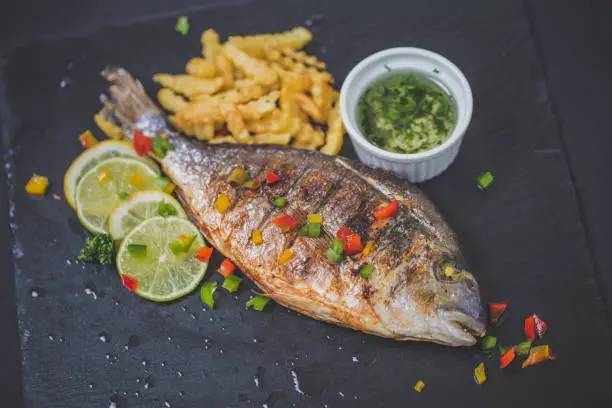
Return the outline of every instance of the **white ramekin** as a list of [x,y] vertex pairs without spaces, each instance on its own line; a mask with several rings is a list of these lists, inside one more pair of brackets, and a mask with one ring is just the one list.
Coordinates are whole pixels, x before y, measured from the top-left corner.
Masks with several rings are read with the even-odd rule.
[[[452,62],[438,54],[419,48],[401,47],[380,51],[364,59],[351,70],[341,88],[340,97],[341,116],[359,159],[367,164],[389,170],[413,182],[421,182],[435,177],[448,168],[457,156],[463,137],[470,122],[473,108],[473,100],[470,86],[464,75]],[[456,103],[457,113],[457,122],[455,128],[444,143],[430,150],[414,154],[403,154],[386,151],[372,144],[363,134],[359,128],[356,118],[357,108],[360,98],[372,83],[393,73],[415,72],[425,75],[437,83],[450,94]]]

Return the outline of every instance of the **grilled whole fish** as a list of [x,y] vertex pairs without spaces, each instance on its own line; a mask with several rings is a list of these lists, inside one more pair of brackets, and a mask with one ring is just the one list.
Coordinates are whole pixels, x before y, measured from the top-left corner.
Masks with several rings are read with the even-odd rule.
[[[484,333],[478,284],[466,266],[455,235],[432,204],[418,188],[388,173],[348,159],[281,147],[250,145],[210,145],[174,134],[167,126],[163,114],[147,96],[140,83],[122,68],[112,68],[103,73],[110,83],[109,98],[103,95],[104,112],[121,123],[127,136],[137,129],[150,136],[166,131],[174,148],[160,162],[166,175],[177,185],[177,193],[191,219],[214,247],[231,260],[269,297],[288,308],[317,319],[379,336],[400,340],[428,341],[453,346],[470,346]],[[360,235],[363,242],[373,242],[371,253],[347,256],[339,265],[330,264],[326,256],[326,250],[339,229],[346,225]],[[298,227],[285,233],[270,221],[288,213],[303,224],[310,212],[323,216],[322,234],[316,238],[300,236]],[[255,191],[228,182],[228,175],[237,167],[247,170],[251,177],[263,180],[268,168],[280,176],[280,180],[272,185],[264,184]],[[378,221],[372,214],[377,208],[393,200],[400,202],[397,211],[390,217]],[[231,207],[222,214],[213,205],[221,193],[230,197]],[[372,265],[373,271],[367,280],[357,272],[365,264]],[[263,243],[256,245],[250,240],[254,229],[262,231]],[[275,208],[271,202],[275,197],[286,197],[286,208]],[[278,259],[286,248],[294,254],[288,262],[281,264]]]

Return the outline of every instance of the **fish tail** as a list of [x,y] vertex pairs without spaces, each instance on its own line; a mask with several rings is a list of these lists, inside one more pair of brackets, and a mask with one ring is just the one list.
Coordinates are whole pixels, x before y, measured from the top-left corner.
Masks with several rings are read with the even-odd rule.
[[139,81],[133,78],[129,72],[121,67],[108,67],[100,73],[109,83],[108,95],[102,94],[100,99],[104,106],[100,113],[107,119],[120,124],[125,135],[130,139],[135,129],[139,129],[144,134],[151,137],[163,131],[170,133],[169,127],[161,110],[150,98]]

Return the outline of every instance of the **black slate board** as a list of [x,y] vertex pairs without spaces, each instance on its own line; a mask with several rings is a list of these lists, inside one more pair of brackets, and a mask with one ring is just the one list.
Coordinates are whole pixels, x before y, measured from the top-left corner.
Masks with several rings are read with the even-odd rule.
[[[106,29],[90,37],[35,44],[13,51],[2,72],[6,90],[2,101],[4,149],[14,240],[14,256],[26,404],[32,407],[108,407],[112,395],[119,395],[119,406],[142,407],[223,406],[360,406],[459,405],[531,406],[539,403],[571,405],[610,399],[610,332],[605,320],[566,164],[560,150],[559,135],[521,1],[510,1],[500,5],[466,0],[458,9],[452,1],[415,1],[408,7],[386,2],[258,1],[239,7],[218,7],[191,17],[193,31],[186,39],[173,32],[173,18],[121,28]],[[363,57],[382,48],[404,45],[422,46],[444,54],[464,70],[473,88],[476,112],[458,159],[448,172],[423,186],[458,233],[487,300],[509,299],[512,307],[506,325],[497,331],[505,343],[521,341],[522,317],[537,310],[551,326],[548,338],[558,356],[556,361],[522,371],[516,363],[501,373],[496,357],[488,357],[474,349],[451,349],[429,344],[397,343],[326,325],[277,307],[263,315],[242,309],[249,292],[243,289],[237,300],[225,295],[214,312],[203,311],[196,294],[170,305],[156,305],[141,300],[122,289],[116,272],[111,268],[75,264],[74,257],[82,245],[84,232],[67,204],[49,199],[37,200],[25,195],[22,188],[33,171],[50,176],[54,192],[60,193],[63,173],[80,148],[74,137],[92,124],[91,117],[98,107],[97,96],[105,87],[97,72],[109,63],[121,64],[138,76],[149,90],[155,90],[149,78],[156,71],[180,71],[189,56],[199,54],[198,28],[214,27],[223,35],[284,30],[312,19],[316,38],[310,49],[325,60],[339,80]],[[474,175],[483,170],[492,170],[497,180],[486,194],[475,189]],[[489,380],[482,388],[472,384],[472,368],[483,359],[489,366]],[[428,384],[424,392],[417,395],[411,388],[419,378]],[[130,336],[138,336],[139,344],[125,351]],[[294,390],[293,371],[305,396]],[[101,332],[109,334],[107,343],[98,339]],[[354,155],[348,141],[343,154]]]

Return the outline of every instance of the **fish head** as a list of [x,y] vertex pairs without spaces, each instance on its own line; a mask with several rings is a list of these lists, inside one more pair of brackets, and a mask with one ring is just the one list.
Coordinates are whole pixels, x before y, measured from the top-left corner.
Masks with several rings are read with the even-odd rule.
[[429,243],[425,243],[417,253],[409,251],[401,267],[397,269],[391,285],[388,287],[386,308],[377,310],[387,326],[400,340],[417,340],[430,341],[451,346],[469,346],[475,344],[478,337],[484,335],[485,329],[478,283],[468,269],[461,254],[450,251],[442,246]]

